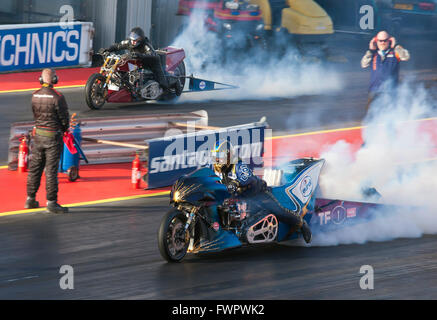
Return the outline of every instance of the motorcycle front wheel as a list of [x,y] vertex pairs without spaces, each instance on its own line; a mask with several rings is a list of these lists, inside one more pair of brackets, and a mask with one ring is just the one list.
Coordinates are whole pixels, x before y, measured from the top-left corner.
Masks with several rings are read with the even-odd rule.
[[158,245],[161,256],[169,262],[179,262],[184,258],[187,252],[189,244],[189,235],[187,230],[185,233],[185,224],[187,219],[184,214],[176,209],[172,209],[162,218],[158,233]]
[[89,108],[93,110],[98,110],[102,108],[106,101],[106,95],[107,89],[104,89],[103,86],[105,83],[106,79],[101,73],[96,73],[91,75],[87,81],[85,88],[85,94],[86,102]]

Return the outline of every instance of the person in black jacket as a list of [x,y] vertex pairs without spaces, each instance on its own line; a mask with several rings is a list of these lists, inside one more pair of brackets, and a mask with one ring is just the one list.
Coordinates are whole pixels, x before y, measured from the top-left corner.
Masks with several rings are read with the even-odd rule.
[[182,87],[179,78],[168,76],[165,72],[162,66],[160,57],[154,50],[152,45],[149,40],[145,35],[143,29],[136,27],[131,30],[127,39],[112,45],[108,48],[99,50],[100,53],[108,52],[112,52],[124,50],[129,50],[129,51],[134,59],[141,59],[143,66],[148,66],[154,74],[158,83],[165,89],[168,90],[173,87],[178,95],[182,92]]
[[57,77],[55,71],[51,69],[44,69],[40,78],[41,88],[33,93],[32,98],[32,107],[35,123],[35,133],[33,139],[34,141],[29,168],[29,172],[27,180],[27,199],[25,204],[25,208],[39,208],[39,203],[34,199],[39,188],[42,174],[45,168],[46,181],[47,209],[50,213],[64,213],[68,212],[68,208],[60,206],[57,202],[58,184],[58,170],[60,157],[63,146],[62,134],[69,129],[69,116],[68,107],[64,96],[53,88],[53,84],[57,84]]

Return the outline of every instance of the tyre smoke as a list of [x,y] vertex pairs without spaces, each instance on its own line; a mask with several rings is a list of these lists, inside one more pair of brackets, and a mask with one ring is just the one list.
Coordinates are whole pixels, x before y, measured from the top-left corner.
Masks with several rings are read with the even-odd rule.
[[383,241],[403,237],[419,237],[424,234],[437,234],[437,118],[431,118],[437,105],[424,88],[415,86],[409,81],[398,88],[397,94],[380,96],[372,105],[363,124],[365,126],[362,134],[364,143],[357,153],[351,154],[352,146],[343,141],[337,142],[321,155],[327,162],[320,178],[320,185],[323,197],[336,199],[366,201],[362,194],[363,188],[374,187],[382,196],[380,203],[397,206],[396,209],[381,210],[373,220],[325,234],[320,234],[315,237],[314,245],[333,245],[355,243],[364,243],[368,241]]
[[[240,34],[227,42],[232,49],[226,49],[216,33],[208,30],[204,22],[203,12],[195,11],[191,16],[186,26],[173,42],[172,46],[184,48],[186,53],[185,62],[188,76],[192,73],[195,77],[238,86],[238,89],[216,91],[187,93],[181,96],[178,102],[218,100],[245,100],[281,98],[288,98],[301,95],[318,94],[338,90],[342,87],[341,79],[335,71],[319,62],[315,62],[316,58],[302,57],[296,48],[291,45],[291,39],[274,40],[275,45],[271,45],[266,49],[262,49],[260,43],[249,49],[242,44],[245,34]],[[288,43],[284,54],[280,54],[275,46],[279,45],[282,40]]]

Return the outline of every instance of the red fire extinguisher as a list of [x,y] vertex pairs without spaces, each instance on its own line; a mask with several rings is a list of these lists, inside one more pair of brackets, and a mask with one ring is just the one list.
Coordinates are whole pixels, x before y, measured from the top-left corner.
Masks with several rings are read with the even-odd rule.
[[18,163],[18,172],[26,172],[28,167],[28,154],[29,148],[28,150],[27,140],[25,136],[23,136],[20,140],[21,142],[19,146]]
[[131,180],[133,189],[140,189],[141,175],[141,165],[139,155],[138,151],[132,163],[132,171]]

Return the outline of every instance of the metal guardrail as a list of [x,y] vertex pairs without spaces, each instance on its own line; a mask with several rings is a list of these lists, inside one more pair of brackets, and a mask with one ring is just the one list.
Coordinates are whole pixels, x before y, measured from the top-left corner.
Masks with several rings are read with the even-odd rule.
[[[124,143],[140,145],[145,145],[144,141],[153,138],[163,137],[165,133],[168,129],[177,128],[183,132],[187,131],[188,126],[183,124],[195,122],[196,125],[204,126],[208,126],[208,116],[207,112],[202,110],[186,113],[181,113],[149,115],[95,118],[77,119],[80,123],[82,134],[82,138],[92,138],[89,140],[107,140]],[[90,164],[128,162],[132,160],[137,148],[133,148],[103,144],[86,140],[82,140],[82,148]],[[31,138],[30,134],[33,128],[35,122],[18,122],[11,125],[9,142],[8,165],[8,170],[16,170],[18,165],[18,150],[20,142],[19,139],[23,136]],[[32,140],[30,138],[30,155],[31,157]],[[148,156],[144,153],[144,160]]]

